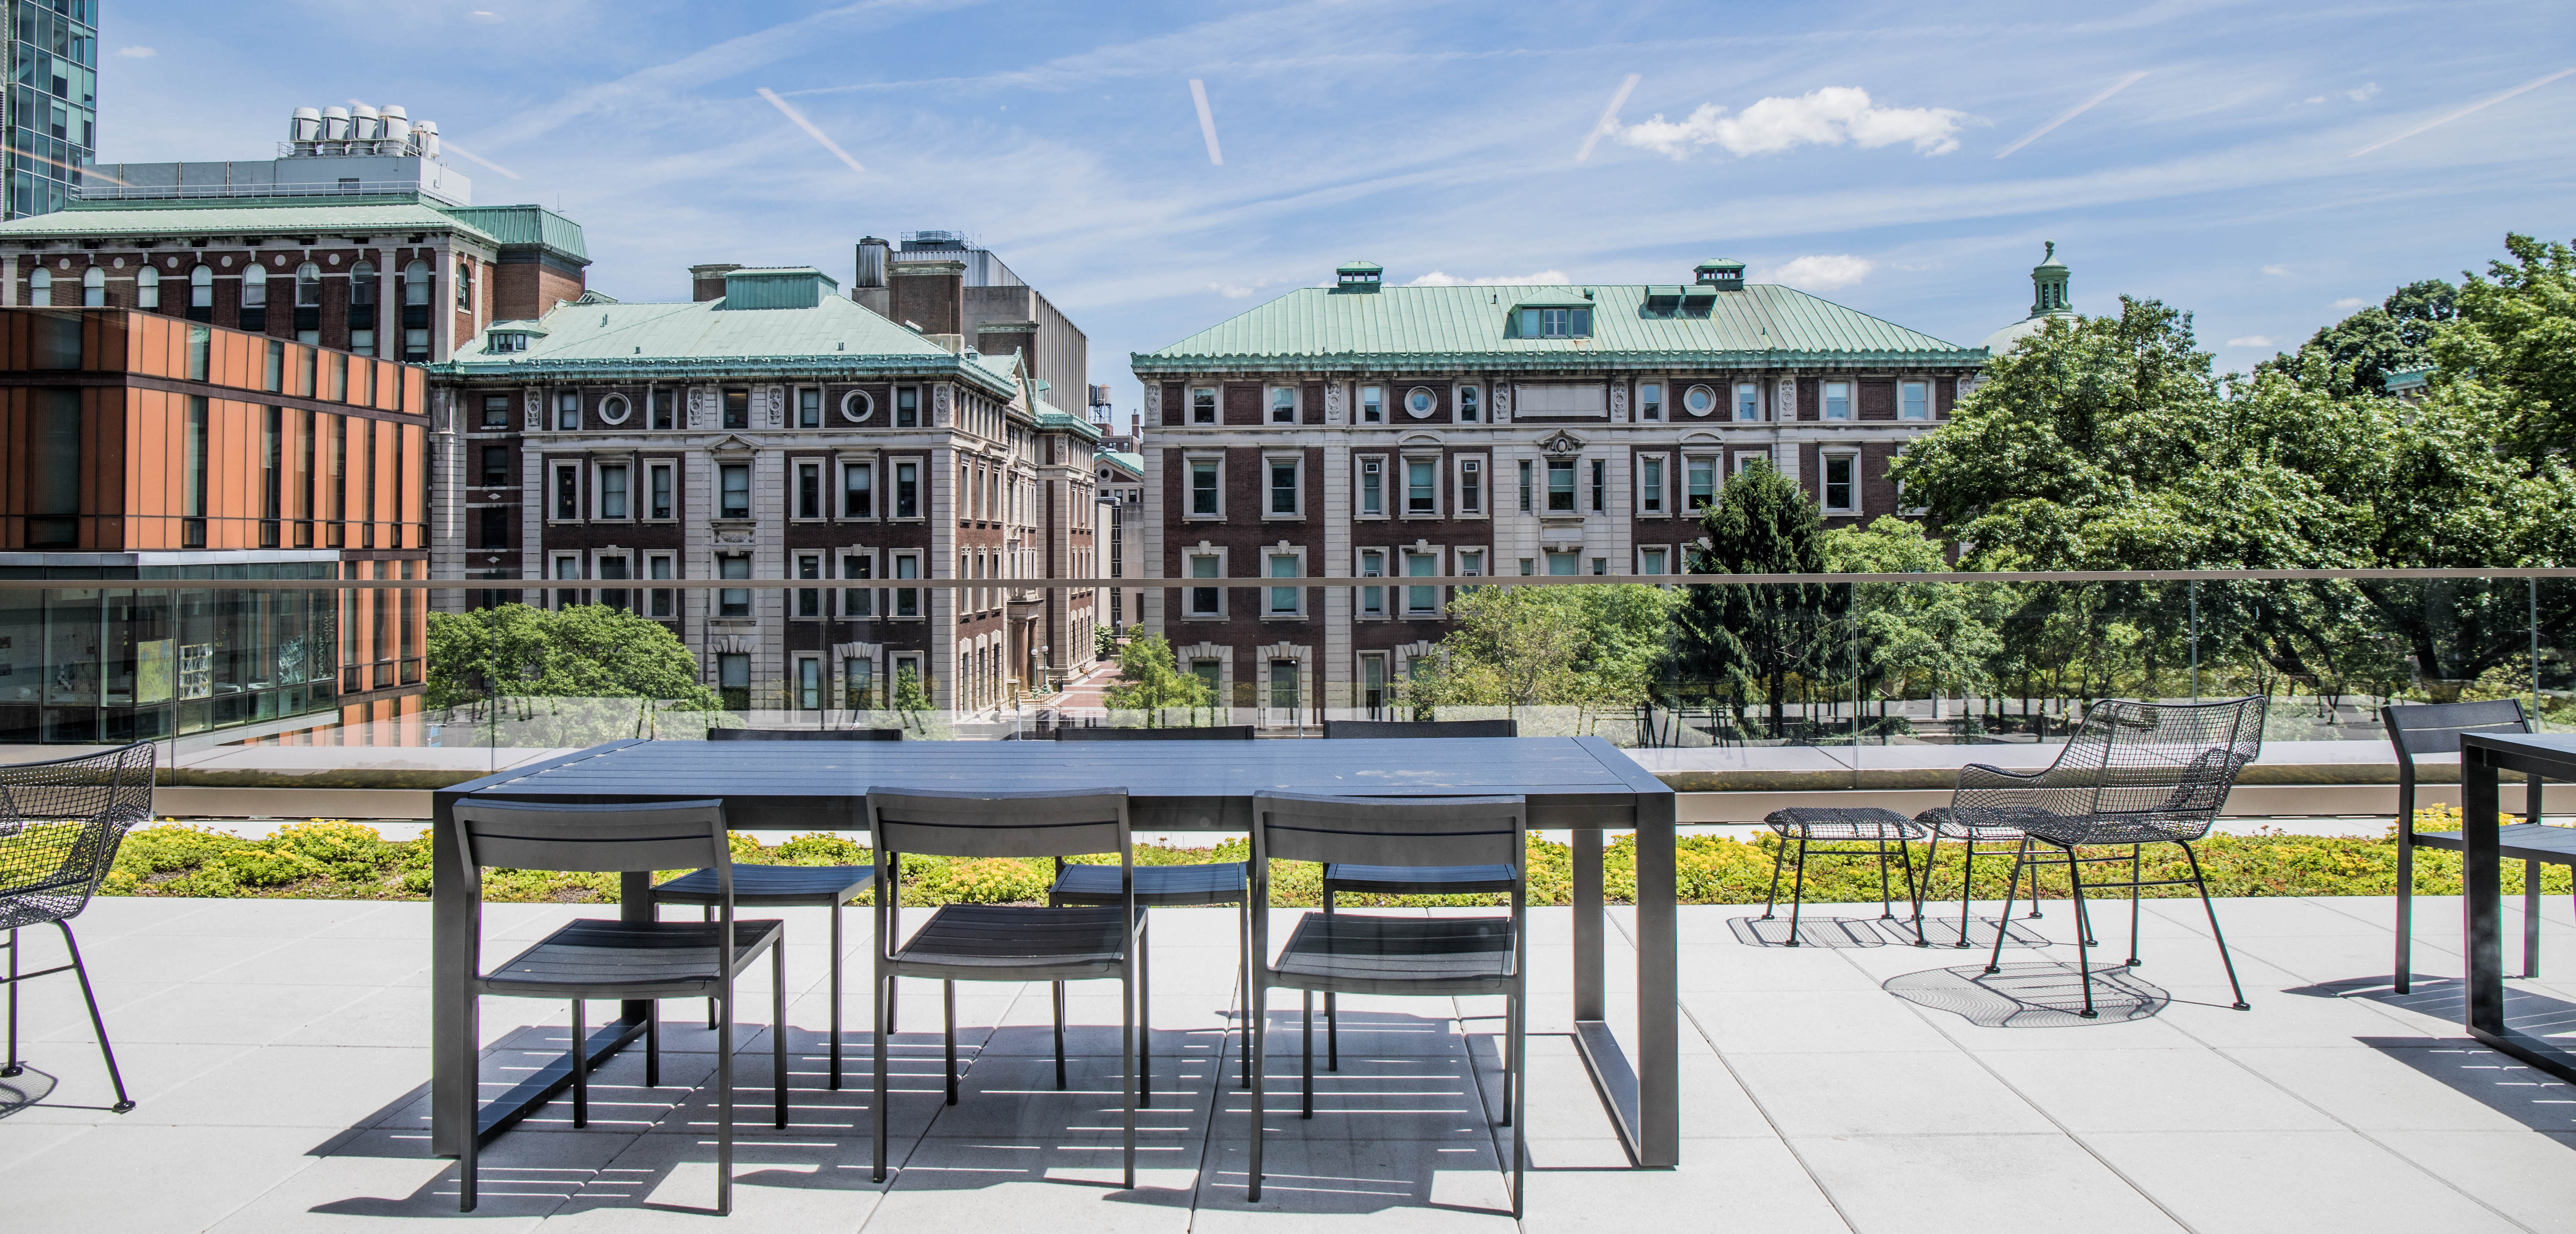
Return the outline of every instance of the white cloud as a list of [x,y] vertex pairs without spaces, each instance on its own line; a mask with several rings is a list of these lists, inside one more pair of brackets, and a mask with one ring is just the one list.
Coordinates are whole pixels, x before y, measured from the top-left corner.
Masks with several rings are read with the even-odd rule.
[[2310,105],[2323,104],[2326,100],[2326,96],[2322,95],[2316,95],[2303,100],[2303,104]]
[[472,10],[465,14],[466,20],[486,24],[499,23],[506,19],[497,13],[489,10]]
[[1801,255],[1768,272],[1772,281],[1811,291],[1827,291],[1858,284],[1875,268],[1875,262],[1849,254]]
[[2274,341],[2269,336],[2257,335],[2244,335],[2227,340],[2226,346],[2235,347],[2268,348],[2274,346]]
[[1926,155],[1946,154],[1958,148],[1956,134],[1966,113],[1944,108],[1902,108],[1874,106],[1866,90],[1856,87],[1826,87],[1798,97],[1768,96],[1730,117],[1725,107],[1703,103],[1681,122],[1667,121],[1662,114],[1615,131],[1619,142],[1682,159],[1693,149],[1716,144],[1739,156],[1785,152],[1803,144],[1840,145],[1849,142],[1868,149],[1905,142]]
[[1254,294],[1258,290],[1258,286],[1235,285],[1235,284],[1219,283],[1209,283],[1208,288],[1228,298],[1245,298]]
[[1562,270],[1548,269],[1521,276],[1494,276],[1463,278],[1435,270],[1408,281],[1404,286],[1497,286],[1520,285],[1562,285],[1571,283],[1570,277]]
[[2361,297],[2349,297],[2336,300],[2331,303],[2330,307],[2339,310],[2351,311],[2364,307],[2373,302]]
[[2261,267],[2261,273],[2276,276],[2287,276],[2292,272],[2285,266],[2277,264],[2268,264]]
[[151,46],[139,45],[121,47],[116,54],[125,58],[144,59],[153,57],[157,55],[157,50]]
[[2370,82],[2361,87],[2343,92],[2344,96],[2354,102],[2364,102],[2380,93],[2381,87],[2375,82]]

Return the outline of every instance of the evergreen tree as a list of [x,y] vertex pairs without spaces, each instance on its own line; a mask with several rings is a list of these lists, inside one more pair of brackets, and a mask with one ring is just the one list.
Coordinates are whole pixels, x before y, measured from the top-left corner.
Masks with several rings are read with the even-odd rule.
[[1121,679],[1104,691],[1104,706],[1118,710],[1143,710],[1148,727],[1162,727],[1163,711],[1168,708],[1200,708],[1214,705],[1211,693],[1196,675],[1179,669],[1171,644],[1160,635],[1139,630],[1117,655]]
[[[1811,686],[1831,674],[1833,653],[1849,650],[1833,625],[1847,609],[1848,589],[1826,584],[1695,584],[1690,586],[1677,614],[1671,671],[1685,681],[1729,685],[1739,715],[1757,700],[1766,706],[1770,732],[1781,733],[1792,684]],[[1819,573],[1825,570],[1824,536],[1818,508],[1798,486],[1767,465],[1757,463],[1728,481],[1716,502],[1704,511],[1700,525],[1706,543],[1693,552],[1691,572],[1709,574]]]

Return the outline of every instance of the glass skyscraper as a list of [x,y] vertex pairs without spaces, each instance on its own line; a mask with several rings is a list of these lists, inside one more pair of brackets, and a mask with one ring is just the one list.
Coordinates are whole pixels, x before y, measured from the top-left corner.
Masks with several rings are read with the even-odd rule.
[[0,164],[6,168],[5,216],[12,218],[55,212],[77,196],[83,172],[94,160],[96,135],[97,0],[0,0],[8,15],[11,37],[8,46],[9,89],[6,98],[7,149],[0,152]]

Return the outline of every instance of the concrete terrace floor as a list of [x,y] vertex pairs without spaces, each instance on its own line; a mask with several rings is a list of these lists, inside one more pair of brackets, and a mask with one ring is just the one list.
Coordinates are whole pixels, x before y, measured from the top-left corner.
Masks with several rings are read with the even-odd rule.
[[[2073,994],[2067,906],[2013,926],[2060,945],[2009,945],[2004,980],[1974,984],[1984,952],[1903,945],[1868,906],[1811,906],[1799,949],[1750,908],[1682,909],[1684,1163],[1674,1172],[1630,1171],[1567,1038],[1567,911],[1535,912],[1529,1229],[1812,1231],[2466,1231],[2576,1229],[2576,1092],[2467,1042],[2457,1022],[2457,901],[2421,901],[2416,994],[2388,994],[2391,904],[2385,899],[2223,900],[2219,906],[2253,1010],[2233,1011],[2197,902],[2149,902],[2141,967],[2103,987],[2104,1016],[2088,1023],[2058,1010]],[[1400,1230],[1508,1228],[1494,1109],[1499,1003],[1346,999],[1343,1071],[1323,1074],[1313,1121],[1296,1117],[1294,1002],[1275,1020],[1269,1186],[1258,1208],[1243,1201],[1247,1108],[1227,1027],[1235,963],[1232,910],[1155,910],[1156,1108],[1142,1117],[1140,1190],[1117,1192],[1116,999],[1104,984],[1074,991],[1075,1061],[1073,1093],[1053,1092],[1044,986],[961,986],[963,1101],[939,1102],[937,990],[907,987],[895,1062],[893,1180],[870,1184],[864,978],[848,1000],[849,1087],[824,1090],[825,958],[818,909],[789,918],[794,1127],[770,1129],[766,965],[744,989],[736,1213],[715,1226],[708,1094],[690,1087],[714,1066],[698,1003],[668,1006],[664,1088],[641,1088],[640,1045],[599,1076],[591,1128],[571,1129],[567,1097],[487,1148],[481,1221],[489,1228],[795,1230],[1284,1230],[1326,1224]],[[24,1098],[0,1120],[0,1229],[139,1231],[361,1229],[456,1215],[452,1164],[426,1156],[427,904],[106,899],[77,921],[138,1109],[117,1116],[69,976],[27,985]],[[563,1047],[561,1003],[486,1001],[486,1092]],[[2543,979],[2513,982],[2522,1022],[2576,1024],[2576,933],[2565,900],[2551,901]],[[486,910],[492,959],[583,909],[495,904]],[[1632,985],[1623,914],[1611,941],[1612,1006]],[[2126,913],[2104,905],[2102,959],[2125,956]],[[30,967],[57,953],[53,931],[29,931]]]

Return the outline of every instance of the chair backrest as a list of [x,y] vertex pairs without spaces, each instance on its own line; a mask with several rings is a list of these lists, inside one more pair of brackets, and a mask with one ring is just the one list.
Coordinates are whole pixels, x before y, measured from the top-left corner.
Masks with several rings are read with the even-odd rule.
[[941,791],[870,786],[865,797],[876,852],[967,857],[1061,857],[1116,852],[1128,860],[1132,849],[1126,792],[1122,787],[1014,792]]
[[715,741],[898,741],[903,739],[902,728],[789,729],[712,728],[706,731],[706,740]]
[[2459,753],[2464,735],[2497,733],[2508,734],[2530,733],[2532,729],[2522,699],[2497,700],[2435,704],[2392,705],[2381,708],[2382,723],[2401,766],[2411,772],[2416,755]]
[[1493,738],[1518,736],[1517,721],[1509,718],[1455,721],[1394,721],[1338,720],[1328,718],[1324,722],[1324,738],[1329,739]]
[[107,752],[39,762],[0,765],[0,930],[76,916],[106,876],[127,830],[150,819],[157,747],[146,741]]
[[1143,728],[1079,727],[1060,727],[1054,730],[1054,739],[1060,741],[1248,741],[1255,740],[1255,727],[1250,725],[1229,726]]
[[1253,840],[1255,874],[1265,871],[1267,859],[1403,866],[1482,865],[1508,864],[1519,870],[1526,853],[1526,801],[1522,796],[1403,798],[1361,798],[1268,792],[1255,794]]
[[478,886],[483,867],[576,872],[644,872],[705,867],[717,869],[720,884],[730,889],[730,851],[721,800],[706,800],[645,804],[569,804],[469,800],[456,803],[453,812],[463,864]]
[[2215,816],[2242,768],[2259,756],[2268,696],[2251,697],[2200,704],[2177,704],[2115,699],[2098,701],[2088,712],[2045,780],[2091,776],[2093,789],[2090,813]]

